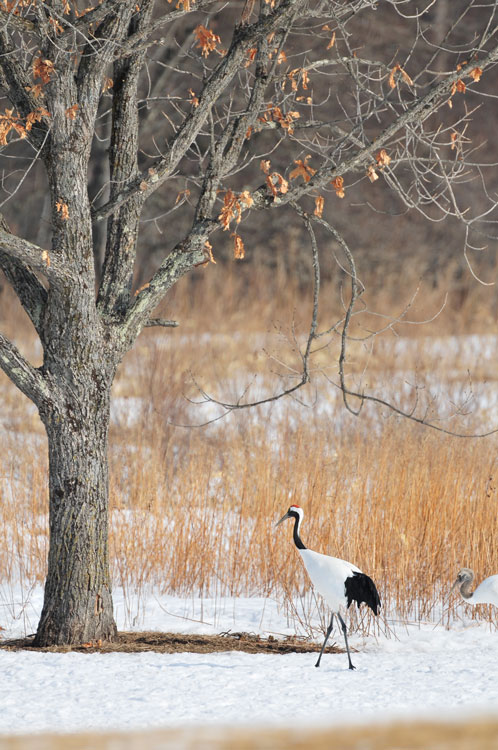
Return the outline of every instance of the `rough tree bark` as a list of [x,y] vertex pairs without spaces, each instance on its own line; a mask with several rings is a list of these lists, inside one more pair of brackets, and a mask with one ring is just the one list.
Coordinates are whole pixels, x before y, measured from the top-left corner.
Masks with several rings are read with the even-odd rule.
[[[42,248],[11,232],[3,219],[0,228],[0,266],[34,325],[43,347],[43,365],[35,369],[13,344],[0,333],[0,366],[24,394],[36,404],[48,436],[50,544],[44,606],[36,637],[38,645],[78,643],[115,637],[108,549],[108,482],[107,453],[111,388],[118,365],[145,325],[153,325],[152,312],[174,283],[211,258],[210,236],[218,229],[237,229],[240,219],[257,210],[291,209],[310,229],[315,280],[319,280],[319,253],[310,224],[322,221],[320,190],[340,195],[344,178],[363,179],[381,177],[409,205],[422,210],[431,202],[449,214],[468,222],[459,209],[452,187],[465,165],[466,151],[460,143],[456,154],[448,151],[461,114],[431,126],[430,120],[467,81],[467,86],[478,86],[479,77],[494,66],[498,57],[491,3],[487,14],[478,6],[483,19],[479,40],[459,47],[473,56],[442,76],[422,71],[410,78],[400,63],[364,59],[351,47],[346,25],[359,15],[374,12],[370,0],[325,2],[301,0],[249,0],[241,10],[209,0],[180,0],[175,7],[147,0],[102,0],[93,8],[67,0],[6,0],[0,4],[0,83],[6,105],[0,120],[1,149],[32,159],[22,181],[36,162],[44,165],[51,205],[51,248]],[[172,213],[178,204],[178,173],[191,192],[190,228],[178,242],[167,244],[167,255],[144,288],[132,293],[140,220],[149,198],[172,181],[165,198]],[[110,133],[107,196],[99,205],[90,203],[88,181],[93,141],[103,118]],[[322,96],[322,104],[348,93],[332,116],[327,109],[310,107],[309,76],[315,71],[333,70],[341,82],[334,95]],[[149,96],[154,47],[169,46],[157,81],[169,71],[172,87],[162,96]],[[94,223],[106,221],[106,248],[98,290],[94,262]],[[311,344],[320,334],[315,314],[303,357],[303,376],[286,394],[308,381]],[[208,28],[210,14],[227,13],[232,37],[222,40]],[[339,387],[347,394],[343,370],[349,313],[337,326],[344,341]],[[152,128],[141,147],[141,119]],[[265,155],[275,163],[263,162],[263,172],[252,166]],[[241,239],[234,230],[236,252],[241,254]],[[166,42],[160,36],[165,28],[173,29]],[[188,41],[174,41],[184,28]],[[396,13],[398,2],[391,0],[388,7]],[[286,44],[293,64],[286,65]],[[278,162],[282,142],[286,149]],[[149,113],[156,104],[157,118]]]
[[37,642],[41,645],[57,643],[87,642],[95,639],[112,640],[116,633],[113,615],[108,547],[108,492],[107,449],[109,418],[109,378],[95,371],[89,373],[88,383],[92,386],[66,402],[62,411],[43,415],[47,432],[49,447],[50,544],[44,605],[38,629]]

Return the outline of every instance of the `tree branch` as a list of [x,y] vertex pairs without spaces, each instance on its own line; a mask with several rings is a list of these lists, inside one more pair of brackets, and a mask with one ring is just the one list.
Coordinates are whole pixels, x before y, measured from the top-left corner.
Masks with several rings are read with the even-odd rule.
[[[329,184],[332,180],[348,173],[364,170],[371,164],[375,164],[375,154],[391,140],[399,131],[412,122],[425,120],[436,111],[451,93],[453,85],[459,80],[469,75],[478,63],[474,61],[447,78],[418,100],[377,136],[373,142],[339,164],[321,168],[306,182],[291,189],[286,193],[274,198],[269,192],[266,184],[257,189],[252,195],[254,203],[249,210],[267,207],[275,207],[296,201],[318,188],[322,188]],[[478,64],[483,71],[497,63],[498,59],[498,44]]]
[[91,28],[95,28],[99,24],[106,20],[108,16],[114,12],[118,7],[123,5],[123,0],[106,0],[74,20],[69,22],[67,16],[63,15],[57,15],[57,19],[67,27],[63,34],[57,40],[57,44],[63,46],[73,40],[75,34],[81,36],[85,41],[90,41],[89,37],[92,37]]
[[[18,51],[5,31],[0,31],[0,69],[3,75],[4,82],[8,90],[7,95],[22,117],[26,117],[40,107],[41,101],[36,99],[30,94],[31,80],[18,60]],[[28,140],[32,142],[37,149],[42,148],[48,129],[45,117],[35,124],[27,135]]]
[[[339,358],[339,385],[324,374],[326,380],[335,386],[341,391],[344,405],[349,412],[358,417],[365,402],[372,402],[385,407],[398,415],[439,432],[455,437],[466,438],[480,438],[489,436],[498,432],[498,428],[482,433],[461,433],[447,429],[435,424],[424,417],[417,417],[415,413],[416,403],[412,410],[408,412],[399,408],[387,400],[350,389],[346,384],[344,366],[346,361],[347,345],[349,338],[349,327],[355,304],[362,290],[362,286],[357,277],[356,266],[353,255],[344,239],[336,229],[324,220],[318,217],[314,217],[315,221],[321,225],[331,233],[342,248],[348,260],[351,283],[351,298],[346,310],[341,333],[341,346]],[[357,410],[351,405],[347,397],[357,398],[360,404]]]
[[[36,276],[26,264],[16,258],[11,257],[6,253],[0,250],[0,267],[3,271],[7,279],[13,288],[39,335],[42,336],[42,318],[47,298],[47,294],[45,289]],[[0,213],[0,228],[10,235],[10,230],[3,216]]]
[[209,252],[206,246],[207,239],[210,233],[216,226],[208,222],[197,222],[188,236],[174,248],[158,269],[148,284],[139,290],[122,323],[117,326],[118,336],[124,351],[136,337],[148,320],[152,311],[156,307],[167,292],[179,279],[195,267],[209,262]]
[[[310,381],[310,359],[312,352],[312,345],[317,336],[320,282],[320,268],[318,247],[310,216],[297,205],[293,206],[302,218],[309,235],[312,258],[313,276],[313,291],[312,295],[313,303],[311,319],[304,351],[300,351],[302,366],[301,372],[297,371],[296,375],[299,379],[292,386],[285,388],[271,396],[254,401],[242,402],[244,395],[235,403],[224,402],[209,395],[200,386],[196,384],[199,391],[206,402],[211,402],[225,410],[224,416],[230,412],[262,405],[268,404],[295,393]],[[197,426],[204,426],[222,417],[216,417],[215,419]]]
[[[387,408],[396,414],[411,421],[439,432],[458,438],[484,438],[498,433],[498,427],[482,433],[463,433],[450,430],[437,425],[423,417],[418,417],[412,412],[406,412],[393,404],[383,399],[370,395],[354,391],[337,384],[327,378],[330,382],[342,391],[343,395],[357,398],[362,404],[365,402],[371,402]],[[360,412],[356,411],[349,409],[354,415]]]
[[170,143],[167,153],[145,172],[140,175],[114,198],[96,210],[93,215],[94,220],[101,220],[109,216],[134,195],[141,192],[144,200],[157,190],[172,173],[198,134],[205,122],[213,105],[232,81],[249,49],[278,28],[284,26],[297,14],[304,4],[304,0],[284,0],[274,12],[250,26],[236,27],[229,51],[213,71],[198,98],[198,103],[187,116]]
[[[145,60],[145,52],[140,52],[125,60],[116,62],[114,66],[113,106],[112,115],[111,142],[109,153],[110,177],[110,196],[111,200],[136,179],[138,168],[139,122],[137,99],[138,82]],[[113,315],[119,317],[129,305],[135,259],[140,216],[143,203],[143,193],[138,192],[110,218],[108,223],[106,249],[101,283],[98,295],[98,305],[105,315]],[[132,19],[129,30],[130,34],[148,23],[154,7],[154,0],[143,0],[139,14]]]
[[[287,36],[286,32],[274,36],[271,47],[266,37],[259,42],[255,59],[256,65],[254,82],[252,86],[245,111],[233,119],[232,123],[221,134],[216,145],[212,145],[210,158],[196,210],[196,220],[204,220],[212,213],[216,200],[221,180],[234,169],[239,159],[249,129],[253,128],[264,105],[265,92],[277,65],[278,52]],[[260,15],[261,19],[269,14],[269,7],[262,5]],[[273,62],[271,62],[272,53],[277,50],[273,55]]]
[[56,284],[66,281],[70,281],[72,277],[66,264],[59,259],[56,253],[49,255],[48,251],[41,248],[36,245],[5,230],[0,227],[0,249],[7,255],[20,261],[30,267],[29,268],[42,274],[52,283]]
[[10,11],[0,8],[0,26],[3,22],[4,27],[9,25],[20,31],[32,33],[37,33],[38,30],[33,22],[20,16],[16,16]]
[[20,390],[32,401],[34,402],[39,409],[43,409],[43,404],[53,400],[53,394],[51,389],[45,378],[40,371],[32,366],[21,354],[15,345],[0,333],[0,367]]
[[116,58],[122,59],[141,51],[145,51],[153,45],[160,45],[164,43],[165,39],[149,39],[155,32],[164,26],[186,16],[203,9],[218,2],[218,0],[196,0],[195,4],[190,10],[176,9],[161,17],[156,19],[146,27],[139,29],[129,36],[127,40],[120,45],[116,52]]
[[129,0],[126,2],[119,2],[112,6],[114,13],[109,13],[98,27],[95,36],[88,40],[81,58],[76,79],[78,91],[78,101],[80,108],[86,116],[81,125],[87,130],[89,121],[94,128],[94,117],[96,113],[102,89],[102,83],[107,65],[113,60],[114,46],[125,34],[135,9],[135,3]]
[[0,267],[17,295],[23,307],[30,318],[38,334],[42,335],[42,325],[43,313],[47,299],[47,292],[38,279],[25,264],[0,250]]
[[151,318],[145,322],[144,327],[178,327],[179,325],[178,321],[159,318]]

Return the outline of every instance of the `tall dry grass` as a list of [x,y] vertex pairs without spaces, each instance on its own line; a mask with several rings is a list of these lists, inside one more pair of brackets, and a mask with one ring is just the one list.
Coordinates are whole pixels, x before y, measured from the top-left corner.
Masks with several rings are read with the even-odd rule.
[[[274,274],[270,280],[230,271],[223,285],[217,276],[200,279],[183,295],[176,291],[161,313],[181,320],[178,330],[146,330],[123,363],[115,383],[110,445],[111,551],[113,578],[132,602],[152,588],[184,596],[219,597],[257,594],[278,599],[309,632],[316,605],[291,538],[291,525],[274,530],[274,524],[293,502],[305,508],[303,537],[308,547],[351,560],[375,578],[384,605],[379,627],[388,631],[396,623],[421,619],[448,622],[462,614],[492,618],[486,609],[470,611],[447,594],[460,566],[472,566],[480,577],[498,571],[497,518],[497,439],[464,440],[442,435],[366,405],[358,419],[346,412],[329,378],[336,374],[337,339],[314,357],[315,379],[296,399],[232,413],[203,427],[191,426],[212,420],[221,412],[215,405],[191,403],[204,400],[197,386],[226,400],[236,400],[248,386],[248,396],[269,394],[291,380],[300,360],[294,345],[304,336],[310,309],[300,290]],[[421,329],[405,326],[403,332],[416,332],[419,338],[381,341],[352,344],[348,375],[411,408],[417,398],[419,411],[444,414],[443,426],[467,430],[482,424],[497,388],[492,356],[479,356],[480,338],[473,350],[466,340],[443,338],[436,347],[420,336]],[[0,579],[29,593],[32,586],[44,580],[47,546],[46,442],[35,409],[1,376],[3,450],[0,456],[0,532],[7,543],[0,546]],[[37,363],[40,357],[32,332],[7,292],[3,292],[0,309],[3,327]],[[461,329],[491,331],[474,312],[467,321],[462,312]],[[325,312],[341,316],[331,288],[323,290]],[[367,628],[372,623],[366,612],[356,621]],[[448,333],[455,325],[454,315],[449,327],[441,322],[438,332]],[[478,401],[470,417],[465,415],[473,399]]]

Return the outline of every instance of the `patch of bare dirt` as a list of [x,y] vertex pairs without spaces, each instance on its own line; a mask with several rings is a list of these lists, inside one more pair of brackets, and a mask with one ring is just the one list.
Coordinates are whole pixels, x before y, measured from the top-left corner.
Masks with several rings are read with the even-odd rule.
[[[243,651],[249,653],[274,653],[279,654],[320,652],[321,645],[296,637],[287,637],[280,639],[271,636],[263,638],[255,634],[231,631],[216,635],[201,635],[154,632],[120,632],[114,642],[93,642],[70,646],[53,646],[40,648],[33,645],[34,636],[0,642],[0,650],[31,650],[51,652],[62,652],[77,651],[87,653],[109,653],[114,652],[131,653],[151,651],[162,653],[178,653],[182,652],[209,653],[227,651]],[[325,649],[325,653],[339,653],[344,651],[333,644]]]

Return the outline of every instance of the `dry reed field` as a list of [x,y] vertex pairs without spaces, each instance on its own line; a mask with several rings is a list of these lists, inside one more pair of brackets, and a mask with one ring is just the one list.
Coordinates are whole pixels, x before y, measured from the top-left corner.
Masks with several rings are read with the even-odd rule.
[[482,721],[476,722],[459,722],[455,724],[419,722],[415,723],[357,727],[347,729],[339,727],[332,730],[287,729],[268,729],[250,730],[217,728],[213,729],[196,728],[127,733],[61,735],[46,735],[0,738],[0,750],[144,750],[260,750],[495,750],[498,742],[498,724],[494,721]]
[[[475,568],[478,579],[498,571],[497,438],[460,440],[416,425],[384,409],[365,405],[359,418],[345,411],[335,385],[339,339],[334,335],[312,360],[313,380],[292,399],[234,412],[213,422],[224,410],[204,400],[203,391],[226,401],[270,395],[295,379],[300,360],[296,347],[304,340],[310,311],[301,291],[279,281],[279,272],[257,286],[246,270],[238,276],[232,268],[222,284],[219,276],[174,294],[160,314],[179,319],[180,327],[163,331],[147,330],[123,362],[115,384],[110,449],[111,517],[111,554],[114,583],[139,598],[151,589],[183,596],[211,597],[261,595],[278,599],[307,633],[316,635],[311,623],[317,607],[288,534],[273,526],[292,502],[304,507],[303,540],[311,548],[351,560],[375,578],[384,607],[375,625],[366,612],[359,616],[359,626],[387,631],[417,619],[448,623],[462,615],[494,618],[487,609],[468,610],[448,591],[461,565]],[[441,415],[441,427],[472,432],[489,423],[496,396],[496,355],[483,350],[494,346],[488,317],[471,294],[460,314],[460,329],[475,333],[473,339],[449,336],[458,330],[454,311],[444,310],[436,327],[402,324],[381,339],[352,343],[347,368],[348,378],[399,404],[425,415]],[[35,408],[2,377],[0,391],[4,448],[0,457],[0,533],[9,543],[0,546],[0,579],[28,595],[32,586],[44,581],[47,547],[46,441]],[[0,309],[3,330],[38,364],[41,358],[28,324],[21,316],[7,290],[3,290]],[[340,316],[331,287],[322,288],[324,316]],[[352,334],[365,334],[374,319],[368,314],[354,323]],[[425,298],[424,316],[439,305],[436,293]]]

